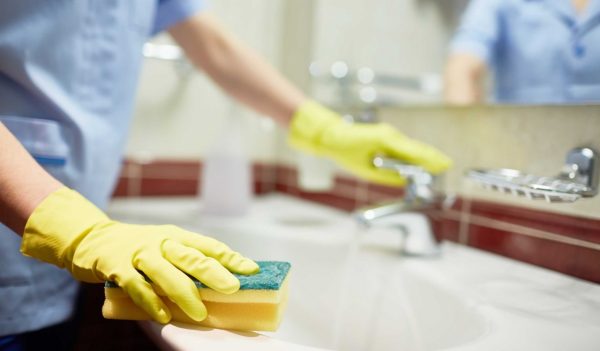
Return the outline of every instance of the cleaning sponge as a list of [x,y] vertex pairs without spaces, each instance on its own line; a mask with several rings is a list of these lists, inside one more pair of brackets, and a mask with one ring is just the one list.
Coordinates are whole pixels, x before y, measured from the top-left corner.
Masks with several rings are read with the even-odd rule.
[[[187,323],[216,328],[252,331],[275,331],[279,325],[287,302],[288,292],[288,275],[291,265],[287,262],[265,261],[258,261],[260,272],[252,276],[236,275],[240,282],[240,290],[233,294],[228,295],[217,292],[196,281],[201,297],[208,311],[208,315],[205,320],[198,322],[191,319],[175,304],[165,297],[161,290],[154,287],[172,313],[172,320]],[[102,311],[104,317],[108,319],[151,320],[150,316],[133,302],[125,292],[112,282],[106,282],[105,287],[105,299]]]

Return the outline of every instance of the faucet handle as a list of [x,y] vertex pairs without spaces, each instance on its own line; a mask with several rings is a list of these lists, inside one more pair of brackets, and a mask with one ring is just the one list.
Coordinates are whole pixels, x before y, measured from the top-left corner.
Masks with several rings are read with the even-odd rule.
[[448,209],[452,207],[456,201],[456,195],[451,194],[447,194],[439,189],[439,177],[435,176],[420,166],[407,164],[399,160],[377,155],[372,160],[374,166],[383,169],[395,170],[403,177],[407,179],[406,195],[403,201],[417,205],[426,205],[439,204],[442,209]]
[[412,201],[430,203],[435,202],[436,198],[434,189],[433,188],[435,177],[430,173],[420,166],[407,164],[399,160],[385,157],[377,154],[372,160],[373,164],[376,168],[394,170],[401,176],[407,179],[407,184],[405,200],[410,202]]
[[433,180],[433,176],[426,170],[419,166],[407,164],[399,160],[382,156],[377,154],[372,161],[373,165],[377,168],[393,170],[397,171],[400,175],[406,178],[411,181],[422,183],[431,183]]

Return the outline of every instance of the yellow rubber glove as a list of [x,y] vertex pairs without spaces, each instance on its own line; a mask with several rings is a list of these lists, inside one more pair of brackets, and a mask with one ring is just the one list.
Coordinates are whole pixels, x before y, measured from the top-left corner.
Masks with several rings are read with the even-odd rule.
[[329,157],[348,170],[358,176],[371,181],[388,185],[403,185],[406,181],[394,171],[375,168],[372,164],[373,156],[381,155],[401,160],[407,163],[421,166],[433,174],[441,173],[451,166],[451,160],[441,152],[432,146],[409,138],[390,125],[383,123],[350,123],[345,121],[336,113],[313,101],[308,101],[297,110],[292,119],[288,139],[290,144],[300,150],[319,155]]
[[134,301],[159,323],[167,323],[171,317],[171,313],[141,273],[142,272],[191,318],[201,322],[208,314],[201,300],[198,290],[188,274],[215,290],[224,293],[235,293],[239,288],[239,280],[228,271],[243,274],[254,274],[260,269],[255,262],[242,256],[217,240],[181,229],[172,225],[151,226],[125,224],[110,220],[106,215],[78,193],[67,188],[61,188],[48,196],[33,212],[26,224],[21,247],[22,253],[69,270],[76,279],[87,282],[115,281]]

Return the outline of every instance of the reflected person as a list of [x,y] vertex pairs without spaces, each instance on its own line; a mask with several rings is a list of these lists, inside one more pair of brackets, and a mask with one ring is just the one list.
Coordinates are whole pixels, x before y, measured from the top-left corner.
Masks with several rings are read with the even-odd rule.
[[452,104],[466,104],[485,102],[485,84],[487,72],[493,73],[493,101],[498,103],[533,104],[584,103],[600,101],[600,0],[472,0],[468,6],[450,47],[450,53],[446,68],[445,87],[445,101]]

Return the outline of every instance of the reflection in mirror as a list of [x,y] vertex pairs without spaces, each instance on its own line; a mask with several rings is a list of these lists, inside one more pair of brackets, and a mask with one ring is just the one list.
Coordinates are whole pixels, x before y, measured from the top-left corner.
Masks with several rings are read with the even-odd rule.
[[486,101],[484,82],[487,71],[493,75],[491,100],[499,103],[536,104],[580,103],[600,101],[600,1],[591,0],[535,1],[511,0],[471,0],[452,41],[446,74],[446,101],[450,103],[466,104]]
[[401,0],[314,0],[314,24],[311,39],[311,72],[313,94],[326,103],[335,107],[353,105],[371,105],[438,104],[443,101],[443,71],[446,59],[448,44],[462,12],[468,0]]
[[310,70],[314,95],[333,105],[342,106],[354,105],[367,106],[450,103],[463,105],[477,103],[543,104],[583,103],[600,101],[600,43],[600,21],[600,0],[527,1],[523,0],[410,0],[403,1],[382,0],[314,0],[314,21]]

